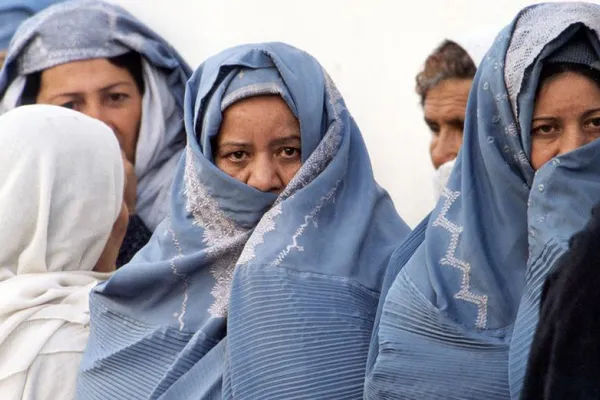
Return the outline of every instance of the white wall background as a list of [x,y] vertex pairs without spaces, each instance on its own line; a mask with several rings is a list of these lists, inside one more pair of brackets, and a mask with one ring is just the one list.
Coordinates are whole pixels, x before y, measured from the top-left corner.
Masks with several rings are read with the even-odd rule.
[[510,22],[519,10],[534,0],[327,0],[112,0],[122,5],[173,44],[194,68],[206,58],[228,47],[247,42],[284,41],[303,49],[314,55],[326,68],[338,86],[366,141],[378,182],[389,191],[401,216],[413,227],[433,207],[432,172],[428,153],[429,133],[423,121],[418,99],[414,91],[414,78],[428,54],[444,39],[489,29],[499,29]]

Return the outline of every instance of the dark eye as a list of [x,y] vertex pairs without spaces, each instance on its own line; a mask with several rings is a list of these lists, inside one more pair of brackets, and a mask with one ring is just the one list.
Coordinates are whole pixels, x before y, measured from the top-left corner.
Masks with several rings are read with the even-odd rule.
[[74,110],[76,106],[74,101],[70,101],[65,103],[64,103],[59,106],[66,108]]
[[120,104],[130,97],[126,94],[122,93],[111,93],[108,95],[108,99],[111,104]]
[[600,118],[595,118],[591,120],[590,121],[590,125],[592,125],[594,127],[600,127]]
[[439,134],[440,130],[440,126],[438,124],[430,123],[428,126],[431,132],[436,135]]
[[300,155],[300,149],[292,147],[284,147],[283,149],[282,147],[280,154],[285,158],[294,158]]
[[243,161],[246,157],[247,156],[246,152],[242,151],[236,151],[228,154],[227,157],[230,160],[234,162],[238,162]]
[[532,134],[545,135],[547,135],[553,133],[556,129],[556,127],[552,125],[546,124],[548,125],[542,125],[537,127],[533,129]]

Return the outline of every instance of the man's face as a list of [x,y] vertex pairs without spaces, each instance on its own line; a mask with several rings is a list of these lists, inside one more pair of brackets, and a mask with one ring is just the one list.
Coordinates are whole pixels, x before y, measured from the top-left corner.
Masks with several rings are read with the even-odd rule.
[[432,133],[430,148],[430,156],[435,169],[439,168],[443,164],[456,158],[462,143],[463,130],[468,96],[472,83],[472,79],[448,79],[442,81],[428,91],[423,106],[425,120]]

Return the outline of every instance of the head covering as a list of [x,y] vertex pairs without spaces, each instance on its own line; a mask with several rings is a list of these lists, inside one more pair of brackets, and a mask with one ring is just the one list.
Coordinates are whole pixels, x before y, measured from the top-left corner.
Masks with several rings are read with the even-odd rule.
[[[36,105],[21,107],[0,117],[0,209],[2,248],[0,252],[0,391],[4,398],[41,398],[35,394],[42,393],[49,398],[73,398],[76,372],[88,335],[88,293],[96,283],[108,275],[92,272],[105,246],[121,208],[123,196],[124,176],[121,154],[117,140],[107,126],[82,114],[56,106]],[[65,372],[63,379],[56,375],[58,365]]]
[[8,51],[4,69],[0,73],[0,112],[11,109],[20,104],[20,99],[25,83],[25,76],[54,66],[79,60],[114,57],[133,51],[143,56],[143,70],[145,89],[142,104],[142,118],[136,152],[135,172],[138,179],[138,197],[136,211],[148,227],[153,230],[167,213],[169,191],[173,172],[185,142],[182,119],[183,99],[186,79],[191,75],[191,70],[174,49],[159,36],[120,7],[97,0],[72,0],[50,7],[24,23],[17,32]]
[[578,64],[592,68],[598,69],[600,65],[600,61],[596,52],[590,42],[585,31],[580,31],[570,40],[568,46],[564,46],[558,49],[548,57],[546,64],[560,64],[564,63],[573,64]]
[[64,0],[3,0],[2,4],[0,4],[0,50],[7,49],[10,41],[19,26],[22,22],[36,13],[49,6]]
[[593,205],[600,197],[600,140],[556,157],[535,172],[530,164],[531,122],[540,71],[556,50],[572,47],[572,37],[579,32],[584,33],[599,60],[600,6],[586,3],[550,3],[530,7],[521,12],[512,24],[501,32],[477,72],[468,102],[463,146],[446,188],[431,215],[420,245],[412,256],[401,248],[391,260],[386,299],[381,302],[368,364],[366,398],[380,398],[392,392],[403,398],[517,399],[520,392],[528,351],[537,321],[540,288],[556,260],[567,248],[569,239],[585,225]]
[[[149,244],[137,256],[91,295],[92,331],[79,379],[79,398],[204,398],[220,393],[223,373],[223,398],[231,398],[233,390],[241,398],[347,398],[362,393],[366,353],[383,272],[393,248],[410,230],[399,218],[387,193],[376,184],[362,136],[331,79],[311,55],[280,42],[239,46],[208,59],[190,79],[186,93],[185,119],[188,144],[174,179],[170,216],[160,224]],[[227,175],[211,162],[210,138],[216,136],[225,108],[234,101],[259,94],[280,95],[298,119],[301,129],[302,167],[281,194],[263,193]]]

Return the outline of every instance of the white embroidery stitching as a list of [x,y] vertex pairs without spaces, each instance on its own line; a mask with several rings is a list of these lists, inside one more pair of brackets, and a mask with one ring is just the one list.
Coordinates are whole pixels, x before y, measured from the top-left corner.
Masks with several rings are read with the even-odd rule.
[[298,240],[302,235],[311,223],[316,227],[318,227],[318,222],[316,218],[317,215],[329,200],[333,199],[342,181],[338,180],[335,185],[334,188],[321,198],[313,210],[309,214],[305,216],[304,221],[296,231],[292,237],[292,243],[279,253],[279,254],[270,266],[279,266],[285,259],[291,251],[295,249],[300,252],[304,251],[304,247],[298,244]]
[[[316,178],[327,166],[336,155],[341,142],[342,122],[340,119],[340,112],[342,96],[337,89],[328,74],[323,70],[325,81],[325,85],[331,107],[333,111],[333,122],[321,142],[303,165],[300,170],[283,191],[276,201],[274,207],[265,214],[259,223],[246,246],[238,262],[238,265],[243,265],[248,263],[256,257],[255,251],[256,247],[264,242],[264,235],[268,232],[275,230],[275,220],[282,212],[282,202],[286,199],[290,199],[296,191],[306,186]],[[304,228],[300,227],[301,234]],[[273,263],[278,265],[276,261]]]
[[[264,234],[275,230],[275,220],[282,212],[283,201],[292,197],[296,191],[308,185],[322,172],[336,155],[342,139],[342,123],[340,115],[342,97],[329,76],[324,70],[325,85],[332,111],[333,121],[326,135],[276,201],[274,205],[262,218],[249,239],[250,231],[239,228],[222,212],[217,201],[212,198],[198,178],[194,166],[194,155],[190,147],[186,147],[185,178],[186,209],[194,218],[194,224],[204,228],[203,242],[208,246],[206,250],[213,264],[210,272],[216,280],[210,294],[216,299],[208,310],[213,317],[226,317],[229,304],[231,282],[236,264],[245,265],[256,257],[255,248],[264,242]],[[334,195],[341,183],[339,180],[333,189],[321,199],[310,214],[305,217],[305,221],[297,230],[292,239],[292,244],[281,252],[272,265],[279,265],[292,249],[303,250],[296,242],[311,222],[317,226],[316,216],[323,207]]]
[[176,312],[172,315],[178,320],[179,324],[179,331],[183,330],[184,326],[184,318],[187,308],[188,297],[189,279],[185,274],[180,273],[176,266],[175,261],[183,257],[182,250],[178,240],[175,233],[172,228],[171,223],[170,217],[166,217],[169,218],[168,223],[168,227],[167,232],[171,235],[172,241],[177,253],[170,261],[171,270],[178,280],[182,281],[184,291],[183,295],[183,299],[180,312]]
[[460,270],[462,274],[461,290],[453,297],[475,304],[478,309],[478,313],[475,325],[477,328],[484,329],[487,324],[487,303],[488,299],[487,295],[478,295],[471,292],[470,281],[470,263],[456,258],[456,250],[458,246],[458,240],[463,228],[448,220],[446,216],[453,203],[457,200],[461,193],[458,191],[454,192],[446,188],[442,191],[442,196],[446,199],[439,215],[434,222],[432,226],[440,226],[448,231],[451,235],[450,243],[444,257],[440,260],[440,264],[453,267]]
[[191,148],[187,145],[185,168],[185,181],[186,209],[194,218],[194,224],[204,228],[203,241],[206,246],[207,255],[212,264],[210,271],[216,281],[210,293],[215,300],[208,310],[213,317],[222,318],[226,317],[228,308],[230,285],[236,262],[248,237],[248,230],[237,227],[222,211],[217,201],[212,198],[197,176],[194,165],[194,155]]
[[261,219],[247,243],[242,253],[237,262],[238,265],[245,265],[256,257],[255,248],[259,245],[264,243],[264,235],[267,233],[275,230],[275,218],[282,213],[282,204],[280,201],[268,211]]

